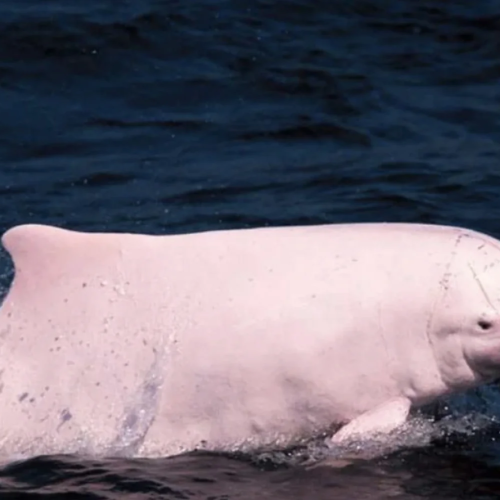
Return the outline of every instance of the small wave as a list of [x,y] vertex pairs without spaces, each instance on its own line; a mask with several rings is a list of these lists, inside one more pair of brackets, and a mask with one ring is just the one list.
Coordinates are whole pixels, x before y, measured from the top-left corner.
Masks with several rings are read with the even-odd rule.
[[371,143],[369,136],[359,131],[335,124],[329,123],[317,123],[313,124],[307,124],[290,127],[286,127],[275,130],[247,132],[241,134],[238,139],[249,141],[253,141],[261,139],[292,140],[325,139],[329,139],[346,143],[359,147],[370,147]]

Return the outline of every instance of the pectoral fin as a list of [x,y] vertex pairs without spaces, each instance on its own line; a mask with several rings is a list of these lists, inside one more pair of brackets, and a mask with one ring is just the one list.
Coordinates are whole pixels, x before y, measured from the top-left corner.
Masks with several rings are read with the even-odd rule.
[[342,427],[338,432],[334,434],[330,441],[331,444],[343,444],[347,441],[357,440],[361,440],[387,434],[401,426],[406,422],[411,406],[411,400],[401,397],[387,402],[361,415]]

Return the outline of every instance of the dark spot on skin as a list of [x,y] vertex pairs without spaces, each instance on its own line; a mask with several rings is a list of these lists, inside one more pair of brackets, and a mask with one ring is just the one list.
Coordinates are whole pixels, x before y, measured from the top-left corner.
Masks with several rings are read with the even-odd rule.
[[55,343],[56,342],[60,339],[59,338],[58,336],[54,338]]
[[68,409],[64,409],[61,413],[61,418],[62,422],[66,422],[72,418],[72,415]]
[[29,399],[30,404],[31,403],[34,403],[35,402],[35,398],[33,397]]
[[478,326],[483,330],[487,330],[491,329],[493,325],[491,321],[480,319],[478,322]]
[[61,411],[61,416],[60,414],[61,421],[57,429],[58,430],[67,422],[72,419],[72,415],[68,409],[65,409]]
[[125,428],[130,429],[134,428],[136,425],[138,421],[138,417],[136,413],[134,412],[129,414],[128,414],[125,420],[124,424]]
[[82,288],[83,288],[87,287],[87,283],[85,282],[83,283],[82,284]]
[[21,402],[25,400],[28,396],[28,393],[26,392],[22,394],[21,394],[18,399],[19,402]]

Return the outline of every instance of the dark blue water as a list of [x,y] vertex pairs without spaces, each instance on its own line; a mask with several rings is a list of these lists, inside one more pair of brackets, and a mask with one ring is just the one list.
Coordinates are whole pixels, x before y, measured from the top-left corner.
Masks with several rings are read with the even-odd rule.
[[[4,0],[0,6],[0,230],[25,222],[52,223],[75,229],[167,233],[251,226],[367,221],[433,222],[466,226],[500,237],[500,9],[499,1],[351,0],[193,0],[189,1],[119,0]],[[442,405],[430,414],[458,424],[447,424],[448,431],[418,449],[403,449],[389,456],[333,467],[322,461],[309,465],[251,457],[191,455],[160,460],[94,460],[71,457],[42,457],[9,466],[0,472],[0,498],[95,499],[237,499],[384,499],[390,497],[406,499],[498,498],[500,491],[500,451],[498,428],[490,420],[500,416],[500,396],[494,387]],[[489,425],[478,425],[487,414]]]

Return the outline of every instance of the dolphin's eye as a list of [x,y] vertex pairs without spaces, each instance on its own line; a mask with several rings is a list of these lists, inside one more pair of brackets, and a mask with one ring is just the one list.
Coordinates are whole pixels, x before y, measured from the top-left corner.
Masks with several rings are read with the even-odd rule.
[[492,328],[493,327],[493,323],[490,321],[484,319],[480,319],[478,322],[478,326],[483,330],[488,330]]

